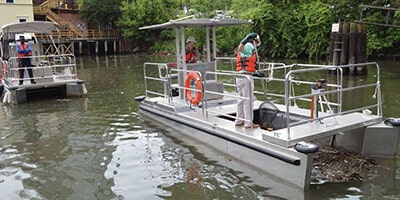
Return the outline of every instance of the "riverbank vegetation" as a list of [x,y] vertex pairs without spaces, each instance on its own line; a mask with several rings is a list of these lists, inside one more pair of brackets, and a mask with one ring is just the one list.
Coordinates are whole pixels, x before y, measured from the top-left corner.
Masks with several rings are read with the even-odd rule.
[[[223,0],[219,1],[211,0],[82,0],[82,14],[87,20],[97,23],[101,26],[117,25],[125,39],[133,41],[140,51],[162,51],[175,52],[174,42],[175,34],[174,30],[138,30],[139,27],[166,22],[171,19],[175,19],[193,14],[198,17],[218,17],[216,10],[223,10],[227,11],[223,17],[232,17],[240,19],[252,20],[254,23],[250,26],[222,28],[218,30],[218,45],[220,53],[233,54],[239,41],[249,32],[255,32],[260,35],[262,42],[259,51],[264,58],[326,58],[329,54],[331,25],[340,22],[354,22],[359,20],[361,12],[366,16],[364,20],[385,24],[400,25],[400,11],[387,12],[381,10],[363,9],[361,5],[368,5],[391,8],[399,8],[400,0],[393,1],[381,0],[372,1],[368,0],[318,0],[314,1],[274,0]],[[400,41],[400,28],[387,26],[367,25],[367,53],[371,58],[396,54]],[[198,42],[197,46],[204,47],[204,30],[193,29],[186,33],[195,37]]]

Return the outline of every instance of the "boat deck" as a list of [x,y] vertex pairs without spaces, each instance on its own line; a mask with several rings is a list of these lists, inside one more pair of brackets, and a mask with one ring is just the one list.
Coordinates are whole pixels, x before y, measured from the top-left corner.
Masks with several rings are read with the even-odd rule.
[[64,85],[69,83],[73,83],[77,82],[77,79],[72,79],[71,75],[66,76],[54,75],[53,76],[41,77],[36,77],[32,78],[34,79],[36,83],[34,84],[31,83],[29,79],[28,81],[26,77],[26,80],[24,80],[22,85],[19,85],[19,79],[17,78],[9,78],[8,84],[6,84],[6,87],[10,88],[19,89],[34,89],[46,87],[56,87]]
[[290,127],[290,138],[287,129],[282,129],[270,131],[266,131],[263,135],[263,140],[289,147],[294,145],[298,142],[303,141],[312,141],[314,140],[332,136],[336,134],[341,133],[348,130],[352,130],[370,125],[376,124],[382,121],[382,118],[379,116],[369,116],[362,113],[352,113],[344,115],[336,116],[334,118],[329,120],[336,121],[334,124],[330,125],[323,122],[317,121]]
[[[226,133],[233,132],[241,134],[259,141],[263,141],[273,143],[285,147],[290,147],[301,141],[309,142],[314,140],[329,137],[341,133],[345,131],[359,128],[378,123],[382,121],[381,116],[363,114],[363,113],[356,112],[327,118],[322,121],[311,121],[303,124],[291,126],[289,131],[287,128],[278,129],[270,131],[258,128],[245,128],[242,126],[235,126],[234,121],[234,114],[236,111],[236,102],[233,100],[222,100],[224,99],[210,100],[207,105],[208,109],[208,114],[203,113],[202,109],[197,107],[191,108],[181,99],[178,96],[173,98],[174,105],[168,105],[167,99],[161,98],[155,98],[147,99],[147,101],[151,101],[158,106],[164,105],[165,107],[169,107],[169,111],[175,111],[176,115],[182,115],[194,122],[198,121],[202,121],[215,127],[216,128],[223,129]],[[309,114],[309,110],[297,108],[292,108],[292,114],[304,116],[306,118]],[[254,105],[254,109],[257,110],[262,101],[255,101]],[[281,111],[285,108],[280,105],[276,105]],[[232,116],[231,120],[230,118],[221,116]]]

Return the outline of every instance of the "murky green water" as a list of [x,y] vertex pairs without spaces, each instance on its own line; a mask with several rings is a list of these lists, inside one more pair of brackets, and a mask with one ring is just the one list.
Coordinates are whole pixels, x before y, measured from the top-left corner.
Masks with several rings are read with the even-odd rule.
[[[303,192],[286,187],[267,175],[261,173],[242,163],[235,162],[202,144],[183,138],[175,132],[165,127],[161,127],[150,119],[139,117],[137,104],[133,100],[134,96],[142,95],[144,90],[142,64],[144,60],[165,61],[172,58],[121,55],[123,56],[84,57],[78,58],[79,70],[79,77],[85,81],[89,94],[86,99],[49,99],[30,102],[16,106],[0,105],[0,199],[91,199],[254,199],[400,199],[400,175],[398,158],[384,161],[389,168],[382,169],[381,176],[374,180],[356,183],[313,185],[309,191]],[[382,66],[382,90],[384,105],[383,109],[384,117],[400,117],[400,63],[391,61],[378,63]]]

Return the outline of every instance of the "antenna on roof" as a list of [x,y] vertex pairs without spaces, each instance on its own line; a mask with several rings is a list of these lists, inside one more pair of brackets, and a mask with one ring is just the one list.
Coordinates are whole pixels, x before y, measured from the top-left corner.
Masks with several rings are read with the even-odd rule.
[[192,14],[194,15],[191,15],[183,17],[173,20],[170,21],[179,21],[189,19],[195,19],[196,17],[196,15]]

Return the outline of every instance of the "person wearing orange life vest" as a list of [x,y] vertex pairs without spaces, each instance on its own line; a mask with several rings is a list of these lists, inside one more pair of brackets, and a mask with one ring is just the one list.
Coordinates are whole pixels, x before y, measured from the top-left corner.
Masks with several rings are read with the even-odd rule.
[[17,54],[18,52],[19,70],[19,76],[20,80],[19,81],[19,85],[22,85],[24,81],[24,76],[25,68],[27,68],[28,73],[30,77],[30,80],[31,84],[36,84],[35,80],[33,78],[33,74],[31,60],[30,56],[32,56],[32,51],[29,43],[26,42],[24,36],[20,36],[20,43],[16,46]]
[[196,41],[191,35],[189,38],[188,36],[187,42],[186,40],[187,46],[185,52],[185,62],[188,63],[197,63],[195,62],[199,61],[201,55],[199,51],[195,46]]
[[[238,94],[242,97],[248,98],[253,97],[253,100],[255,100],[254,93],[254,83],[252,75],[257,69],[257,55],[255,51],[255,45],[259,46],[260,42],[259,36],[255,33],[250,33],[244,37],[238,47],[237,57],[236,64],[236,71],[241,74],[245,74],[249,79],[250,81],[242,76],[237,76],[236,81]],[[235,126],[243,126],[243,124],[245,128],[257,128],[260,126],[254,123],[253,125],[252,112],[250,109],[250,104],[254,103],[248,100],[242,99],[238,99],[237,106],[237,110],[235,122]]]

